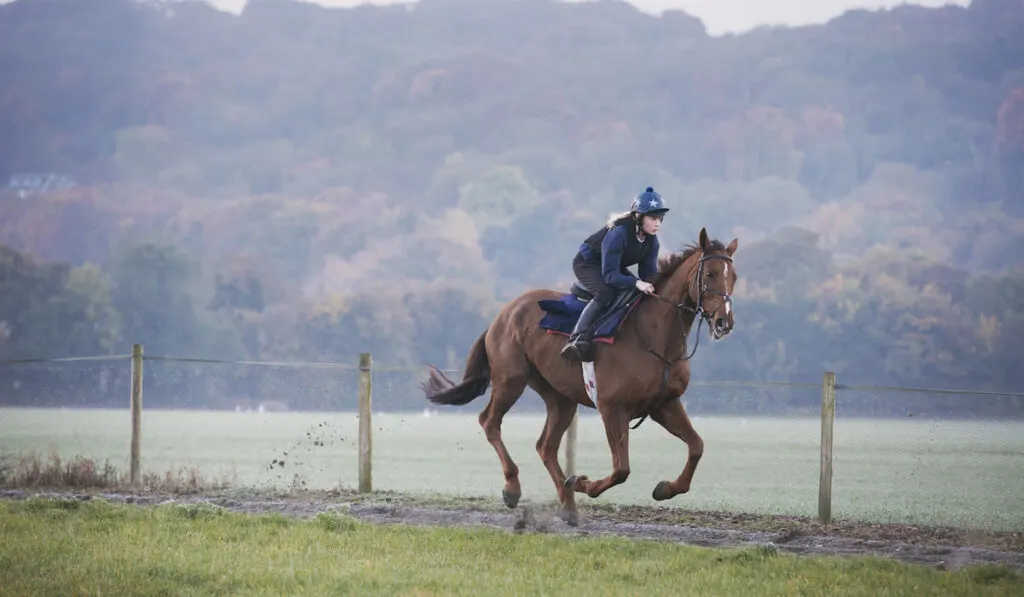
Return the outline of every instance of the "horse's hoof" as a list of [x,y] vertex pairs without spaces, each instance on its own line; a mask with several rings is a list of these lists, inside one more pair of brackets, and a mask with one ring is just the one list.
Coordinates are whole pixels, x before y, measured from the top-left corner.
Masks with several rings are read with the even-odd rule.
[[657,484],[652,493],[653,500],[662,501],[672,498],[673,496],[670,482],[666,481],[662,481]]
[[578,513],[574,511],[565,511],[563,510],[560,515],[562,519],[568,526],[573,527],[577,527],[579,523]]
[[568,490],[574,492],[576,491],[576,487],[579,482],[587,481],[588,477],[584,475],[573,475],[568,477],[563,484],[563,487]]
[[505,504],[509,509],[513,509],[517,506],[521,496],[521,494],[508,491],[509,490],[503,490],[502,493],[503,500]]

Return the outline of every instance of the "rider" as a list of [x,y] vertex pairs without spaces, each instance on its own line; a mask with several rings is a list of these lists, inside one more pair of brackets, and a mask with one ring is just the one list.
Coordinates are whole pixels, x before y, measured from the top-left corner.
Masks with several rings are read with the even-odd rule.
[[[607,224],[584,241],[573,261],[573,270],[578,280],[593,296],[584,309],[566,345],[561,352],[562,358],[583,360],[589,353],[593,324],[604,309],[610,305],[619,290],[635,287],[648,294],[655,292],[652,282],[658,271],[659,243],[657,233],[667,210],[660,194],[648,187],[633,200],[630,211],[610,218]],[[637,263],[639,278],[631,274],[626,268]]]

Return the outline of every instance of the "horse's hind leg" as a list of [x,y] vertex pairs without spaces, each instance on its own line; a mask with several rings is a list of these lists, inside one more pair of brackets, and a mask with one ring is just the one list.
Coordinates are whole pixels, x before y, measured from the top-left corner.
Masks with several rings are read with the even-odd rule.
[[522,493],[518,475],[518,468],[512,459],[501,437],[501,424],[504,416],[520,397],[526,386],[526,376],[524,372],[493,383],[491,397],[489,404],[479,415],[479,422],[489,443],[494,447],[501,462],[503,473],[506,481],[503,491],[503,500],[507,507],[511,509],[517,506]]
[[703,440],[693,427],[691,422],[680,400],[676,399],[667,402],[651,413],[651,418],[662,426],[672,434],[684,441],[688,447],[688,457],[683,471],[675,481],[662,481],[657,484],[651,496],[656,500],[666,500],[689,491],[693,476],[703,453]]
[[546,382],[531,384],[545,402],[547,410],[547,417],[545,427],[536,445],[537,451],[545,467],[553,480],[562,509],[561,516],[570,526],[578,526],[578,516],[573,489],[565,487],[565,475],[558,460],[558,454],[562,438],[577,411],[577,403],[553,389]]
[[600,496],[607,489],[625,482],[630,473],[628,442],[629,436],[629,416],[620,409],[601,411],[607,438],[611,450],[613,471],[611,475],[603,479],[592,481],[585,476],[573,476],[566,480],[565,485],[574,491],[584,493],[593,498]]

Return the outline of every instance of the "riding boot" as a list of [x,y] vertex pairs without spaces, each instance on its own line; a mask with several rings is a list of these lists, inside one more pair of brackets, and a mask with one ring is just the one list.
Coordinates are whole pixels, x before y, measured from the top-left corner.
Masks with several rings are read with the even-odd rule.
[[591,328],[601,311],[601,305],[595,300],[590,300],[585,307],[576,324],[565,347],[561,351],[561,357],[568,360],[590,360],[591,338],[593,332]]

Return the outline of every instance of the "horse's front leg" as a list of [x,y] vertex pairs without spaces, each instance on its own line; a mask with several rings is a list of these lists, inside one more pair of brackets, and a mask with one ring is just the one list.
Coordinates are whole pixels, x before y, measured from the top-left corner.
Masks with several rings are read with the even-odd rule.
[[672,434],[685,442],[688,447],[688,457],[683,471],[675,481],[662,481],[657,484],[651,496],[656,500],[666,500],[689,491],[693,476],[703,453],[703,440],[695,430],[679,398],[664,403],[651,413],[651,418],[662,426]]
[[601,412],[607,438],[611,451],[613,469],[611,475],[603,479],[591,481],[585,476],[573,476],[565,480],[565,487],[581,493],[585,493],[594,499],[610,488],[626,481],[630,473],[628,448],[629,418],[628,414],[621,409],[615,409]]

